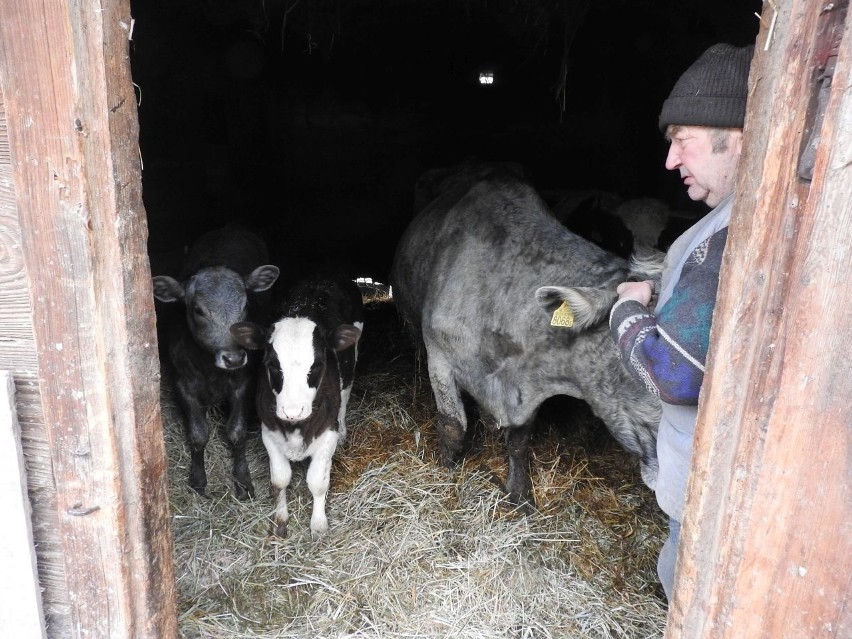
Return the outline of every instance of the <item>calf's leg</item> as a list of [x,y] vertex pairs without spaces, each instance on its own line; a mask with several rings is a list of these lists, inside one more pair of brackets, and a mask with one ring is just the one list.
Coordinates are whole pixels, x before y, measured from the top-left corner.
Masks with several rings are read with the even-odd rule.
[[254,489],[245,452],[250,405],[249,398],[252,394],[249,385],[236,389],[231,402],[231,408],[226,430],[233,461],[234,492],[237,499],[242,500],[254,496]]
[[328,523],[325,509],[327,494],[329,487],[332,458],[338,443],[338,433],[330,430],[322,434],[315,443],[315,448],[308,468],[306,480],[313,497],[313,508],[310,526],[313,538],[317,539],[328,531]]
[[286,455],[287,445],[286,438],[280,431],[271,429],[262,424],[262,440],[268,453],[270,468],[270,479],[276,498],[276,502],[273,517],[273,534],[282,538],[287,536],[287,525],[289,517],[286,496],[286,490],[289,485],[292,475],[291,463]]
[[179,381],[177,385],[178,397],[185,419],[187,440],[190,450],[191,461],[190,465],[189,482],[190,487],[204,497],[207,481],[205,467],[205,450],[209,437],[209,427],[206,417],[206,408],[196,398],[191,386],[186,383]]
[[339,441],[344,441],[347,435],[346,416],[348,402],[351,394],[352,386],[344,387],[341,391],[341,401],[337,419],[338,427]]
[[[346,419],[346,415],[348,403],[351,393],[358,353],[358,339],[352,346],[342,351],[337,352],[337,358],[341,382],[341,400],[338,418],[338,424],[339,442],[344,441],[347,435]],[[363,322],[355,322],[354,325],[360,329],[363,329]]]

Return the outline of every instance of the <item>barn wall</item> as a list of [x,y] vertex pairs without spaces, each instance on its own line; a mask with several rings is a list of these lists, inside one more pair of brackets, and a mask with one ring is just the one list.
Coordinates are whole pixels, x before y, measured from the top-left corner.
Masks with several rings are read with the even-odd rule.
[[[852,337],[852,155],[852,36],[847,1],[828,4],[797,0],[766,5],[750,82],[751,92],[745,131],[745,146],[716,312],[707,375],[702,396],[676,584],[677,596],[671,607],[667,639],[757,639],[844,638],[852,636],[850,589],[852,570],[852,470],[849,398],[852,394]],[[820,135],[811,180],[799,178],[802,151],[812,129]],[[816,96],[830,58],[837,59],[822,119]]]
[[39,548],[39,566],[50,637],[158,638],[176,636],[175,585],[167,495],[166,464],[159,408],[159,367],[151,282],[146,251],[147,227],[142,205],[136,100],[130,77],[128,51],[131,20],[127,1],[43,3],[39,0],[0,3],[0,84],[5,115],[0,152],[0,224],[3,252],[0,256],[0,323],[0,365],[14,372],[34,510],[34,535]]

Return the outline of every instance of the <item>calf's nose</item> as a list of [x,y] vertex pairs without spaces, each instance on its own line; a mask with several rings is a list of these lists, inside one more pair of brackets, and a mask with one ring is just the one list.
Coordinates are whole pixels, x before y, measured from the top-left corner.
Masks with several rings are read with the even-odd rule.
[[217,363],[221,368],[228,369],[238,369],[245,365],[247,361],[247,354],[243,351],[230,352],[226,351],[224,352],[220,352]]

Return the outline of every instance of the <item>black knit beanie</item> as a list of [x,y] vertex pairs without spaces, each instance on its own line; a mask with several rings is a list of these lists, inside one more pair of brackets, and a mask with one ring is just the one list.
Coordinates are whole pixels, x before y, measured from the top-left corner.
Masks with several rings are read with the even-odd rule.
[[680,77],[662,108],[659,118],[659,128],[663,133],[669,125],[701,126],[743,128],[748,90],[748,75],[755,46],[737,47],[727,44],[715,44],[705,51]]

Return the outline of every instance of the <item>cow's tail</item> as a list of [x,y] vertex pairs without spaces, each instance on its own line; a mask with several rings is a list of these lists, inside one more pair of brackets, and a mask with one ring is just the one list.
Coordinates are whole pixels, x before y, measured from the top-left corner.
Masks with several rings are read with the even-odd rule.
[[662,274],[664,264],[665,254],[654,249],[644,248],[642,250],[634,252],[631,257],[628,276],[628,281],[639,281],[650,280],[658,283]]

